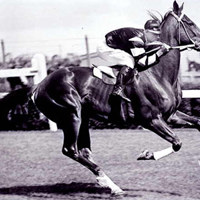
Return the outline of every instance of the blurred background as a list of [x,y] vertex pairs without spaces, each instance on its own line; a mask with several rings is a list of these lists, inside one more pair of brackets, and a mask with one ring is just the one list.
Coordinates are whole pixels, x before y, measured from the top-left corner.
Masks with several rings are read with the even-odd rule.
[[[35,54],[40,54],[44,55],[47,75],[60,68],[72,66],[90,66],[93,64],[106,64],[96,55],[96,46],[103,40],[106,33],[116,28],[127,27],[143,28],[144,23],[150,18],[148,11],[158,12],[163,15],[172,8],[173,0],[139,0],[117,0],[119,1],[112,0],[108,1],[104,0],[87,0],[83,1],[79,0],[59,0],[55,1],[51,0],[1,0],[0,15],[0,70],[32,68],[33,66],[32,59]],[[5,78],[5,74],[0,73],[0,118],[1,122],[0,127],[1,130],[12,130],[49,129],[48,120],[38,112],[36,108],[32,105],[28,105],[27,98],[28,88],[35,84],[33,75],[22,74],[18,76],[11,75]],[[191,50],[182,52],[180,77],[183,89],[200,89],[200,53]],[[184,0],[184,12],[200,27],[200,14],[196,8],[200,6],[200,0]],[[185,112],[199,117],[200,113],[200,98],[185,98],[182,103],[180,109]],[[96,128],[114,127],[114,125],[91,121],[90,126]],[[181,5],[183,1],[176,1]],[[7,75],[11,72],[7,70]]]

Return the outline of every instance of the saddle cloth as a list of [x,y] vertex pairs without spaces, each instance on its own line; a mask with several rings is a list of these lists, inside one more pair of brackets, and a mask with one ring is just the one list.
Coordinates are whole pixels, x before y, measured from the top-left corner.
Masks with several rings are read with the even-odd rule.
[[93,65],[93,76],[94,76],[102,80],[104,83],[113,85],[117,83],[116,82],[117,78],[116,77],[118,73],[118,70],[112,68],[107,66],[99,66]]

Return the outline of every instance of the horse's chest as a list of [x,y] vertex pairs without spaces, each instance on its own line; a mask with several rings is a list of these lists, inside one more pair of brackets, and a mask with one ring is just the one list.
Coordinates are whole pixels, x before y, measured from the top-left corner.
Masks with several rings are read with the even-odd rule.
[[159,104],[160,105],[158,105],[162,111],[162,112],[166,113],[168,112],[172,112],[176,106],[176,97],[173,91],[169,89],[168,90],[164,90],[164,88],[161,93],[160,91],[160,95],[161,97],[159,102],[158,100]]
[[164,87],[157,85],[150,89],[146,93],[146,98],[151,102],[152,106],[156,106],[160,111],[165,113],[168,112],[172,111],[176,106],[176,96],[174,92],[171,87]]

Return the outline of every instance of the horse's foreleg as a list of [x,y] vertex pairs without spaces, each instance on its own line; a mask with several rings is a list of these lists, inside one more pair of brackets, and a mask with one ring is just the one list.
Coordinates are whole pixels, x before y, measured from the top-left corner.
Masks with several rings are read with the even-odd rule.
[[147,124],[146,123],[146,128],[154,132],[164,139],[171,143],[172,145],[172,147],[159,151],[151,153],[148,151],[144,151],[138,158],[138,160],[148,160],[152,159],[157,160],[169,155],[180,150],[182,144],[180,140],[173,132],[170,128],[159,115],[158,118],[152,120],[151,123]]
[[180,117],[175,113],[173,114],[167,119],[167,123],[174,125],[183,126],[190,126],[193,124],[189,122],[188,121],[183,119]]
[[186,125],[194,126],[193,127],[198,129],[200,132],[200,119],[196,117],[192,116],[189,116],[189,115],[182,112],[178,110],[176,112],[172,118],[175,116],[177,118],[185,121],[186,123]]
[[155,152],[150,152],[147,150],[143,151],[138,157],[137,160],[158,160],[171,154],[175,152],[172,147],[171,147]]

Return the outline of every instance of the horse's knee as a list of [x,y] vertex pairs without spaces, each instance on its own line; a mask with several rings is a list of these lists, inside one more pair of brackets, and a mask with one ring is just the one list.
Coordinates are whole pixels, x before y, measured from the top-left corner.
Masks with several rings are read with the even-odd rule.
[[182,142],[180,141],[176,141],[178,142],[173,143],[172,147],[175,152],[179,151],[180,150],[182,146]]

